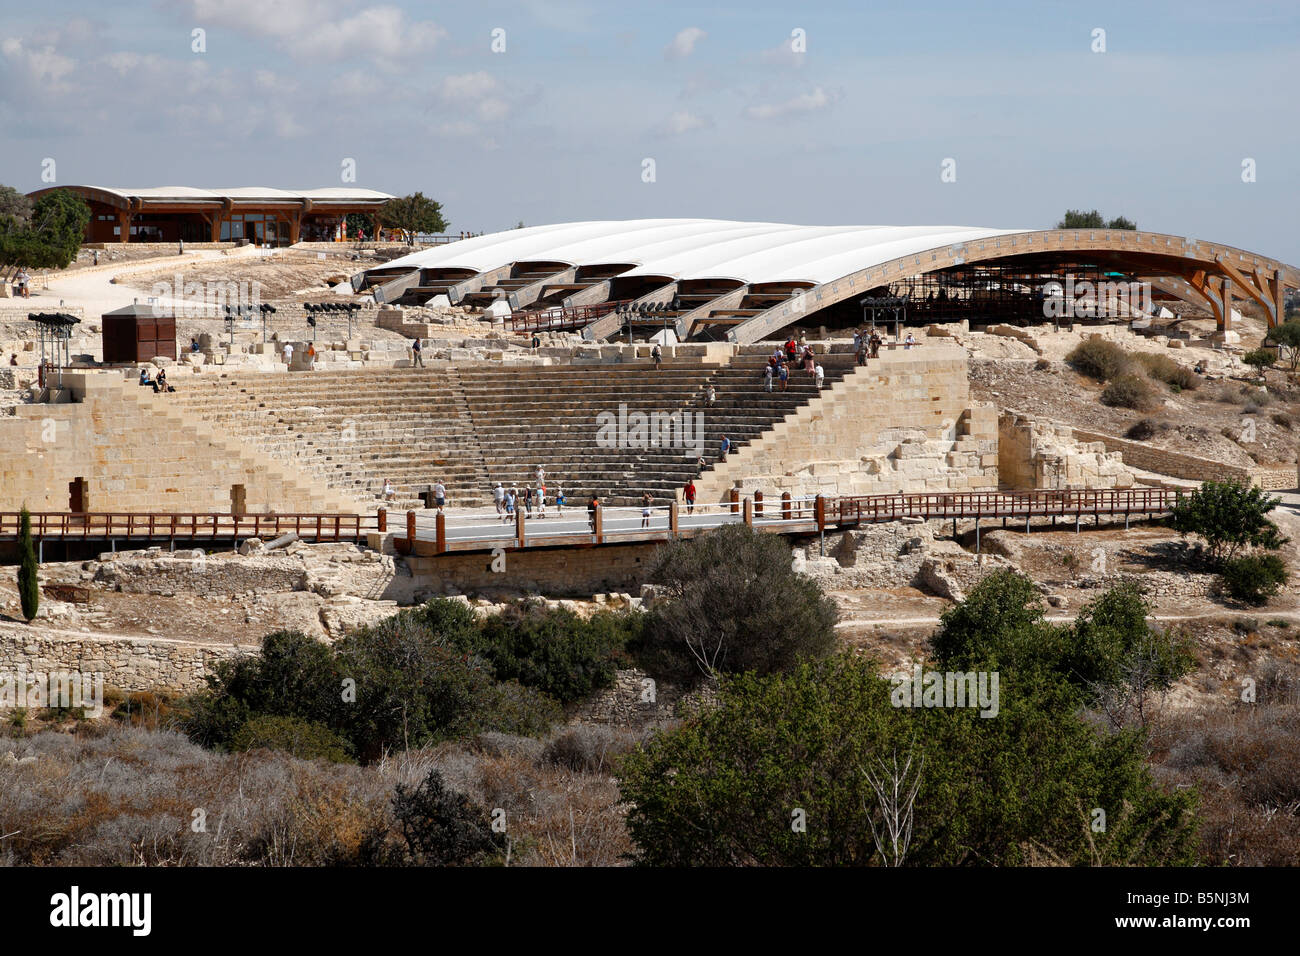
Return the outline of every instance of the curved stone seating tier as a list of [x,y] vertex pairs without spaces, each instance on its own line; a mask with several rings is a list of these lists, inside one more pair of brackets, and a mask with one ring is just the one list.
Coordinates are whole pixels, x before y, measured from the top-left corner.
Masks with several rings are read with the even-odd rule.
[[[544,466],[552,492],[558,480],[573,504],[594,493],[614,504],[638,502],[646,491],[662,503],[699,473],[697,457],[716,463],[724,433],[738,450],[819,394],[804,371],[793,372],[787,392],[765,391],[762,372],[769,349],[742,352],[724,366],[699,365],[654,369],[651,363],[508,367],[490,364],[465,364],[447,369],[379,369],[276,373],[229,373],[218,378],[182,382],[173,397],[209,422],[374,507],[387,477],[398,491],[391,508],[419,507],[419,494],[437,480],[445,482],[452,505],[487,505],[497,481],[509,486],[531,483],[537,465]],[[635,413],[662,420],[674,414],[689,413],[692,427],[667,448],[602,442],[601,420],[617,421],[620,411],[636,420]],[[825,368],[827,387],[853,370],[852,354],[818,355]],[[716,403],[705,405],[705,387],[714,384]]]

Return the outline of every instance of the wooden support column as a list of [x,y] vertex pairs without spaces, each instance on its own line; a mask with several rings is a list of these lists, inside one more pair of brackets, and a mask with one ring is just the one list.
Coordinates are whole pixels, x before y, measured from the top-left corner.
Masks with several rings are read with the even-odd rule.
[[740,490],[734,487],[729,490],[730,511],[734,514],[739,512]]
[[525,519],[525,513],[523,508],[517,506],[515,511],[516,523],[516,544],[518,548],[522,549],[526,547]]
[[595,525],[594,532],[597,545],[603,543],[603,519],[604,507],[602,503],[597,502],[595,509]]
[[743,520],[746,525],[752,527],[754,515],[754,502],[752,498],[745,498],[743,502]]
[[444,513],[440,511],[436,513],[436,552],[439,554],[445,553],[447,549],[446,538],[446,518]]
[[679,533],[679,504],[675,499],[670,503],[669,510],[669,537],[675,539]]
[[1219,290],[1222,313],[1222,328],[1225,333],[1231,330],[1232,300],[1232,280],[1225,274],[1221,279],[1221,284]]
[[125,243],[129,241],[130,233],[130,225],[131,215],[129,211],[125,210],[119,210],[117,215],[119,228],[119,241]]
[[416,514],[414,510],[407,511],[406,534],[408,544],[412,553],[414,552],[416,537]]
[[763,494],[760,490],[756,490],[753,497],[753,509],[755,515],[761,517],[763,512]]
[[826,507],[825,498],[821,495],[817,495],[815,500],[814,511],[815,518],[818,530],[824,532],[826,524]]
[[387,509],[383,508],[377,509],[377,530],[381,533],[387,532]]
[[782,493],[781,499],[782,503],[782,519],[787,521],[791,520],[792,514],[792,498],[791,493],[787,491]]

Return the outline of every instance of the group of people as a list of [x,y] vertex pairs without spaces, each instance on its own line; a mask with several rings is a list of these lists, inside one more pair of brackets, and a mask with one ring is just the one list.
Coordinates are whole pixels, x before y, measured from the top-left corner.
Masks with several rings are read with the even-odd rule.
[[[534,484],[526,484],[521,490],[517,485],[506,489],[500,481],[492,492],[497,513],[504,523],[512,519],[522,507],[526,518],[531,518],[536,508],[538,517],[545,518],[548,494],[544,468],[539,465],[534,474]],[[563,489],[557,481],[554,490],[553,499],[558,514],[562,515],[566,501]]]
[[815,385],[820,389],[824,383],[824,368],[816,362],[813,348],[801,338],[797,343],[792,336],[783,347],[775,348],[764,369],[765,390],[771,393],[775,382],[779,382],[781,391],[788,390],[790,374],[793,369],[801,367],[813,380]]
[[874,359],[878,357],[879,348],[884,341],[873,326],[869,331],[862,329],[854,330],[853,343],[857,364],[865,367],[869,358]]
[[[282,349],[283,360],[287,367],[292,367],[292,363],[294,348],[291,342],[285,342]],[[306,357],[308,369],[313,369],[317,354],[313,343],[308,343],[306,351]]]
[[166,377],[165,369],[159,369],[157,376],[151,380],[147,368],[140,369],[140,375],[138,383],[141,386],[152,386],[154,393],[160,393],[175,392],[174,386],[170,385]]

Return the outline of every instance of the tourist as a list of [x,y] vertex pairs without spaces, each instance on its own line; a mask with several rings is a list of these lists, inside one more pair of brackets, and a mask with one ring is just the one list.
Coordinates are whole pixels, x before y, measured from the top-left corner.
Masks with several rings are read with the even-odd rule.
[[774,372],[775,366],[770,362],[764,367],[764,383],[765,391],[769,393],[773,391],[774,377]]
[[781,347],[777,345],[769,359],[769,364],[773,366],[774,368],[779,365],[783,358],[783,353]]
[[853,352],[857,353],[862,343],[862,336],[860,330],[855,329],[852,338]]
[[814,376],[816,388],[820,390],[823,386],[824,382],[824,368],[819,364],[814,365]]
[[599,498],[594,495],[588,504],[588,513],[590,529],[593,534],[596,532],[596,522],[599,505]]
[[15,278],[18,289],[23,298],[29,298],[29,275],[24,268],[18,272]]
[[873,326],[869,341],[870,347],[870,358],[874,359],[878,358],[879,349],[883,341]]
[[785,391],[788,390],[789,371],[789,365],[783,362],[780,366],[778,373],[778,375],[781,385],[781,391]]
[[697,493],[695,485],[692,479],[689,479],[684,489],[684,499],[687,506],[688,514],[692,513]]
[[417,336],[414,340],[412,346],[413,359],[412,362],[412,367],[424,367],[422,356],[422,348],[421,339]]
[[[152,385],[149,375],[149,372],[147,368],[141,368],[140,372],[140,376],[138,384],[142,386]],[[11,360],[11,364],[15,364],[17,363]]]
[[652,347],[651,357],[653,361],[655,369],[658,370],[661,368],[662,354],[661,346],[657,343]]
[[716,398],[716,392],[713,384],[709,383],[706,388],[705,399],[708,406],[714,405]]
[[446,504],[446,489],[444,484],[439,480],[433,485],[433,493],[434,505],[441,514]]
[[505,514],[503,521],[507,520],[514,515],[516,507],[516,491],[512,488],[505,493]]
[[283,347],[283,355],[284,361],[287,367],[291,366],[293,350],[292,343],[286,342]]
[[869,345],[868,338],[864,333],[856,332],[854,338],[854,347],[856,358],[856,364],[864,367],[867,363],[867,357]]
[[536,467],[534,478],[539,485],[545,482],[545,470],[540,464]]
[[720,441],[720,460],[725,461],[727,455],[731,446],[729,439],[724,434]]
[[93,254],[93,265],[97,266],[99,263],[99,251],[94,249]]
[[200,346],[197,338],[193,337],[191,338],[190,349],[191,353],[197,353],[201,351]]
[[648,529],[650,525],[650,521],[652,502],[652,497],[648,491],[642,497],[642,514],[641,527],[644,529]]
[[157,376],[152,384],[154,388],[155,393],[160,393],[175,392],[175,388],[168,383],[166,376],[165,370],[160,369]]
[[[15,366],[19,365],[17,353],[13,353],[9,362],[9,366]],[[145,374],[142,369],[142,375]]]
[[504,515],[505,511],[505,492],[502,484],[499,481],[493,491],[493,496],[497,514]]
[[314,343],[309,343],[306,354],[308,369],[313,371],[317,355],[316,351],[314,348]]
[[565,503],[565,496],[561,485],[557,481],[556,488],[555,501],[558,513],[562,516]]
[[546,496],[546,490],[545,486],[539,483],[537,490],[536,499],[538,507],[538,514],[539,518],[546,518],[545,504]]
[[702,475],[703,471],[708,467],[707,461],[703,455],[700,455],[697,459],[697,472]]
[[792,336],[785,344],[786,361],[791,365],[795,364],[798,347],[797,343]]
[[814,373],[815,360],[813,350],[809,347],[805,346],[802,356],[802,360],[805,371],[812,377]]
[[386,478],[384,481],[382,494],[385,501],[393,501],[395,495],[395,489],[390,479]]
[[532,349],[535,353],[539,349],[541,342],[539,335],[535,332],[532,338]]
[[526,514],[526,518],[531,518],[532,514],[534,493],[531,486],[526,486],[523,493],[524,506]]
[[909,331],[905,339],[904,346],[905,350],[910,350],[916,343],[913,334]]

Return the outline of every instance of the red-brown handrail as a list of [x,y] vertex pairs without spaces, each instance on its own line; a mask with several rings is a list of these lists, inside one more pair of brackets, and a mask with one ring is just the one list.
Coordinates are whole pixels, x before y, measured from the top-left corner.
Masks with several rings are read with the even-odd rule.
[[555,307],[535,312],[512,312],[509,317],[512,331],[521,334],[535,331],[572,330],[578,329],[626,304],[632,300],[617,300],[590,305],[566,308],[562,307]]
[[[221,513],[53,512],[31,512],[31,535],[40,538],[187,538],[197,540],[238,537],[247,532],[251,522],[254,537],[266,533],[278,535],[291,531],[310,540],[323,541],[361,540],[367,532],[380,530],[377,516],[339,513],[233,515]],[[16,538],[20,530],[21,512],[0,512],[0,538]]]

